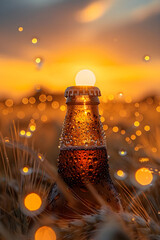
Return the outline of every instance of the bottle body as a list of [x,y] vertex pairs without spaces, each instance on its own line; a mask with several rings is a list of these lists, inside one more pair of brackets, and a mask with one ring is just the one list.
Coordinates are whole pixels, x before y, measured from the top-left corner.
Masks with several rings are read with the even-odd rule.
[[108,165],[106,149],[105,146],[99,147],[86,147],[88,148],[80,147],[72,147],[60,150],[59,161],[59,173],[64,180],[67,184],[68,186],[72,187],[76,186],[83,187],[86,183],[90,183],[94,184],[99,183],[100,179],[106,179],[109,172],[107,171],[109,167]]
[[86,186],[88,183],[92,185],[96,190],[96,191],[114,210],[119,211],[121,207],[120,201],[117,193],[115,189],[109,173],[109,169],[106,146],[106,140],[105,135],[102,124],[100,120],[99,112],[98,108],[99,100],[97,96],[81,95],[69,97],[67,99],[67,111],[63,126],[60,142],[60,151],[58,163],[58,172],[67,185],[70,190],[80,199],[85,199],[85,202],[90,205],[98,205],[98,204]]

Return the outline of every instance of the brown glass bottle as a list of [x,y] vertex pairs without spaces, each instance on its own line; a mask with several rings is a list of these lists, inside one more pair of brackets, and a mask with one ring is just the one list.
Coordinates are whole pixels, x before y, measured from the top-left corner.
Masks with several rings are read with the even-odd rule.
[[70,87],[66,89],[65,94],[67,107],[67,111],[63,126],[60,142],[60,151],[58,163],[58,172],[74,195],[83,200],[90,205],[98,205],[90,192],[86,189],[86,184],[89,183],[95,188],[98,193],[115,211],[119,211],[121,208],[119,197],[115,189],[109,173],[109,168],[106,147],[106,140],[98,109],[99,102],[100,90],[96,87],[90,87],[76,86],[74,87]]

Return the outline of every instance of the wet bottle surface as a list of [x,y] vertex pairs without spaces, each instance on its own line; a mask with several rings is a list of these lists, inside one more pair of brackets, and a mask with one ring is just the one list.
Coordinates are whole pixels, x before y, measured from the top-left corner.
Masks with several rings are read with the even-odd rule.
[[106,146],[106,140],[98,109],[99,99],[97,97],[101,95],[99,89],[95,87],[81,87],[71,87],[66,89],[65,96],[67,99],[67,111],[60,140],[60,151],[58,163],[58,172],[67,185],[69,190],[78,198],[85,201],[86,207],[91,206],[98,207],[98,203],[91,193],[86,187],[86,184],[90,183],[96,190],[96,191],[113,210],[117,211],[121,210],[121,206],[118,194],[115,189],[109,173],[109,169]]

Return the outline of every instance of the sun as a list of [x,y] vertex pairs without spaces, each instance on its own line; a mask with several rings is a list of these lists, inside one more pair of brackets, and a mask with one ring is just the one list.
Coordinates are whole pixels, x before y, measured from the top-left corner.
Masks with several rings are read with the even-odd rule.
[[75,81],[77,86],[94,86],[96,81],[96,77],[94,73],[90,70],[88,69],[84,69],[80,71],[79,71],[76,76]]

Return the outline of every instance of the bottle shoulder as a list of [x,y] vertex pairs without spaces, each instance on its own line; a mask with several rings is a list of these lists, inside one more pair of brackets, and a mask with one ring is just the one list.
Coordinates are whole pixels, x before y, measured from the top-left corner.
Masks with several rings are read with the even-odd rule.
[[98,107],[88,105],[90,106],[69,106],[67,111],[62,130],[62,132],[60,140],[60,147],[77,146],[84,146],[88,147],[93,146],[101,146],[105,145],[106,139],[102,124],[100,120],[100,116],[98,111]]

